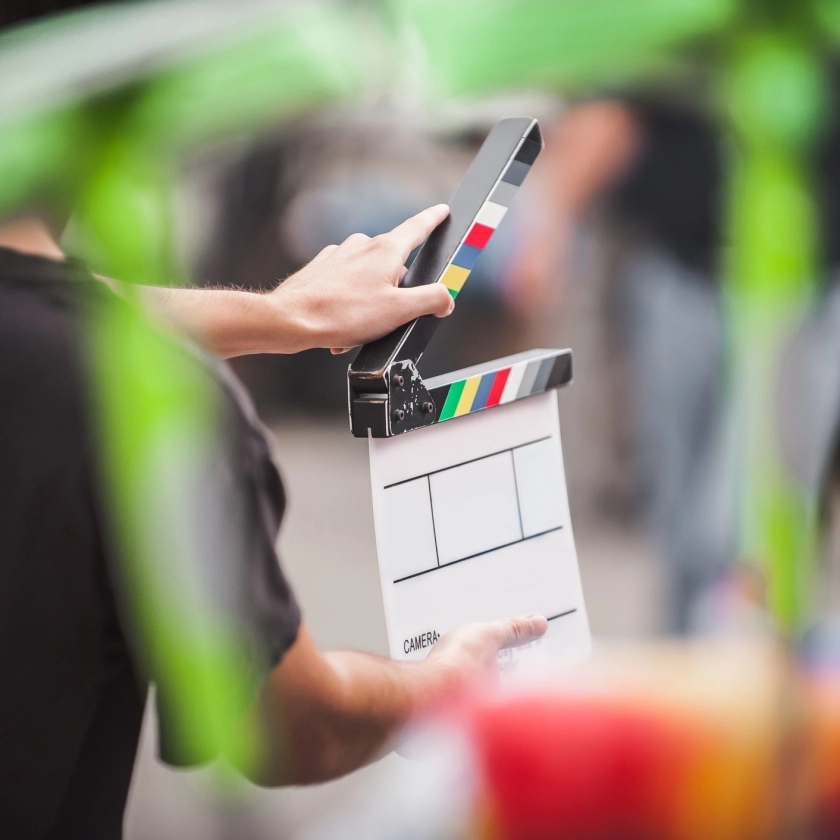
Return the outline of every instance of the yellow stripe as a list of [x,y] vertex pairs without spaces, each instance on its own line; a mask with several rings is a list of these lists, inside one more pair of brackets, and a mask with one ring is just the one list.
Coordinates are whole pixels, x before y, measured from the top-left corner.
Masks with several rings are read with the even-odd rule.
[[449,289],[457,293],[461,290],[470,272],[469,270],[455,265],[449,265],[442,277],[441,282]]
[[467,379],[456,409],[453,416],[460,416],[469,412],[471,408],[481,379],[481,374]]

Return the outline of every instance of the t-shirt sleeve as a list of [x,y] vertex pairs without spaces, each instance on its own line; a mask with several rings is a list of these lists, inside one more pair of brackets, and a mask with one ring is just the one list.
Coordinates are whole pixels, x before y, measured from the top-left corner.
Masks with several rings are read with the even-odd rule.
[[222,381],[232,401],[234,446],[238,463],[233,466],[238,475],[234,490],[241,493],[245,519],[246,556],[242,560],[245,613],[241,616],[242,620],[251,625],[268,650],[268,668],[274,667],[297,638],[301,615],[292,591],[282,571],[276,548],[281,523],[285,510],[285,493],[279,472],[271,454],[266,432],[258,418],[248,393],[226,366],[221,366]]
[[[285,495],[280,475],[271,455],[266,433],[245,390],[226,365],[218,363],[217,371],[224,396],[226,420],[226,444],[209,478],[215,498],[220,494],[225,516],[225,532],[222,536],[229,539],[227,550],[215,553],[228,561],[223,568],[207,568],[206,573],[215,586],[214,597],[229,624],[233,625],[247,646],[247,658],[254,685],[259,685],[297,639],[301,615],[293,593],[282,571],[276,549],[276,542],[285,507]],[[156,695],[159,721],[161,758],[168,763],[181,766],[198,763],[216,756],[179,755],[179,733],[175,731],[168,713],[166,688],[158,683]]]

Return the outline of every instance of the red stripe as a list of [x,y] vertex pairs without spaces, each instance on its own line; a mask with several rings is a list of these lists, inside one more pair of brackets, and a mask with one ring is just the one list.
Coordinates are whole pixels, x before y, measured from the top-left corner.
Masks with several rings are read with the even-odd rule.
[[468,235],[465,240],[465,244],[475,247],[483,249],[486,245],[495,230],[488,226],[476,222],[472,227]]
[[497,405],[499,402],[503,393],[505,385],[508,379],[511,367],[499,370],[497,373],[485,404],[485,408]]

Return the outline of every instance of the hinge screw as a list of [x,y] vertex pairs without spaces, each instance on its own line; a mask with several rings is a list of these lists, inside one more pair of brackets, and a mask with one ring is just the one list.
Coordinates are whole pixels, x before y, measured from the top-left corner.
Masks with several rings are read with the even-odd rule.
[[405,416],[405,411],[402,409],[395,409],[392,415],[393,419],[398,422],[404,421]]
[[396,375],[394,380],[397,387],[403,387],[405,381],[403,376],[401,375]]
[[434,407],[433,402],[427,401],[422,404],[422,411],[426,414],[430,414],[434,411]]

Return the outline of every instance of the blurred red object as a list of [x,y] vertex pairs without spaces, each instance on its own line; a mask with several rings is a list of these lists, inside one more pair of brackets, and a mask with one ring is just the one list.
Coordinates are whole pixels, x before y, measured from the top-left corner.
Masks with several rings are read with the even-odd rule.
[[660,809],[667,803],[665,769],[680,765],[686,748],[671,729],[671,722],[656,720],[642,709],[620,708],[605,702],[540,696],[523,698],[477,710],[473,721],[476,743],[488,790],[492,792],[492,817],[500,836],[508,840],[547,840],[561,836],[578,840],[654,840],[670,836],[666,830],[671,820]]
[[491,840],[767,840],[771,838],[839,838],[840,829],[840,672],[817,675],[802,672],[785,650],[768,645],[723,646],[719,644],[637,649],[596,663],[564,683],[477,699],[467,707],[465,716],[480,775],[481,800],[477,805],[478,835]]

